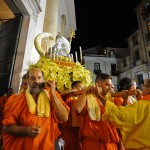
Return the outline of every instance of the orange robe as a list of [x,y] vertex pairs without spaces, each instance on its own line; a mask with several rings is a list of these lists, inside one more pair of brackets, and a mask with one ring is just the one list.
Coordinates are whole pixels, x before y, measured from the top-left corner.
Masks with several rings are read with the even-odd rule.
[[2,140],[3,141],[2,136],[3,130],[2,132],[3,124],[2,125],[3,118],[3,112],[6,101],[7,103],[8,97],[6,96],[1,96],[0,99],[0,148],[1,148],[3,144]]
[[[121,97],[114,97],[113,101],[116,106],[122,106],[124,99]],[[129,101],[127,101],[127,105],[130,105],[133,104]]]
[[140,100],[145,100],[150,101],[150,94],[149,94],[145,96]]
[[[33,138],[25,136],[23,137],[19,137],[8,134],[4,132],[3,139],[3,146],[5,150],[54,150],[54,142],[56,138],[60,135],[60,132],[57,124],[59,120],[58,119],[54,111],[54,109],[52,105],[50,105],[51,109],[50,116],[48,117],[39,117],[36,115],[30,113],[29,110],[27,103],[26,97],[24,93],[20,93],[19,95],[12,97],[11,97],[4,110],[5,114],[3,122],[4,125],[13,124],[27,126],[33,126],[33,125],[41,127],[41,132],[37,137]],[[59,99],[66,107],[69,112],[69,109],[62,99],[58,93],[57,91],[56,94]],[[11,106],[8,105],[11,104]]]
[[[80,136],[82,143],[82,150],[92,150],[90,149],[97,150],[118,150],[118,148],[119,138],[118,133],[115,127],[107,122],[101,120],[99,121],[94,121],[90,119],[86,108],[85,107],[81,114],[82,116],[83,114],[83,119],[82,124],[80,128]],[[101,112],[102,115],[104,111],[104,108],[99,101],[99,100],[96,101],[98,102]]]
[[[9,97],[7,96],[1,96],[0,99],[0,147],[4,146],[3,145],[3,138],[2,140],[3,134],[3,128],[2,130],[3,126],[3,122],[2,124],[4,117],[4,108],[6,104],[9,100]],[[12,94],[11,97],[15,95],[16,94]]]
[[7,101],[8,97],[6,96],[1,96],[0,99],[0,132],[1,132],[3,124],[2,125],[3,115],[4,106]]
[[75,106],[76,100],[75,98],[78,98],[76,97],[70,97],[66,99],[65,103],[69,106],[70,110],[69,118],[67,122],[63,123],[62,124],[61,128],[62,132],[61,136],[65,142],[64,150],[81,150],[81,144],[79,140],[79,128],[80,124],[78,123],[80,123],[82,118],[78,116],[75,115],[74,104]]

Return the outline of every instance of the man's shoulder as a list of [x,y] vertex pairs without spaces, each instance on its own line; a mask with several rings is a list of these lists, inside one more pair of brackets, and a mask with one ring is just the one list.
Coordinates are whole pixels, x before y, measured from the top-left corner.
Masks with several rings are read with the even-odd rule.
[[23,93],[19,93],[21,94],[14,94],[9,97],[6,104],[15,103],[13,102],[18,102],[21,101],[19,102],[23,101],[24,97],[25,99],[25,94]]

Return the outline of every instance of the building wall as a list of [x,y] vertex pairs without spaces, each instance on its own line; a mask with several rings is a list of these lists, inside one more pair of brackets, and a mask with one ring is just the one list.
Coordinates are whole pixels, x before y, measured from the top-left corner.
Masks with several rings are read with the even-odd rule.
[[[131,60],[126,62],[128,63],[126,68],[122,66],[120,78],[122,78],[126,76],[136,80],[137,83],[139,87],[141,87],[143,83],[141,81],[141,77],[144,79],[150,78],[150,57],[150,38],[148,42],[145,35],[149,34],[148,31],[146,24],[147,20],[149,20],[150,18],[150,13],[149,11],[149,16],[147,19],[142,17],[144,16],[142,15],[144,6],[150,0],[143,0],[135,9],[137,16],[138,23],[139,29],[134,32],[127,40],[128,42],[128,46],[130,51],[130,55],[128,56],[126,56],[126,61],[128,57],[129,59]],[[123,64],[123,61],[120,63]],[[139,57],[138,55],[139,53]]]
[[[94,72],[94,63],[100,63],[100,69],[102,72],[103,73],[111,74],[111,64],[115,64],[117,65],[117,60],[116,58],[104,57],[98,57],[94,56],[96,57],[92,56],[94,57],[88,56],[84,56],[83,58],[85,63],[85,67],[93,73],[93,84],[95,81],[96,74]],[[112,80],[113,83],[116,87],[118,83],[117,82],[117,76],[112,76],[113,79]],[[117,66],[116,67],[117,70]]]
[[[149,64],[150,64],[150,29],[148,32],[147,21],[150,21],[150,10],[147,16],[146,18],[144,15],[143,15],[145,11],[144,10],[145,7],[148,7],[146,6],[148,3],[150,8],[150,1],[148,0],[143,0],[137,7],[135,10],[137,15],[137,17],[139,28],[141,31],[142,36],[144,43],[144,49],[146,54],[146,58]],[[149,36],[149,38],[146,37]]]

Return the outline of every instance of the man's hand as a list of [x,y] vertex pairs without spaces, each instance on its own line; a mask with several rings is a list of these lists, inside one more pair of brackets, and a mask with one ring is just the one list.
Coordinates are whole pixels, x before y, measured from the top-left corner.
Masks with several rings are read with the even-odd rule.
[[30,126],[26,127],[26,135],[32,138],[36,138],[34,137],[38,136],[39,133],[40,135],[41,129],[42,128],[35,126]]
[[121,91],[122,97],[124,100],[122,105],[125,106],[127,105],[128,96],[129,96],[128,90],[123,90]]
[[28,136],[32,138],[35,138],[39,133],[40,135],[41,129],[42,128],[35,126],[25,126],[11,125],[4,125],[3,129],[5,130],[3,131],[14,136],[23,137],[24,136]]
[[55,81],[50,80],[45,83],[46,85],[44,86],[50,88],[50,92],[53,93],[56,89]]
[[142,91],[140,89],[136,89],[137,93],[136,97],[138,101],[139,100],[142,99],[143,95],[142,96]]
[[100,88],[96,82],[96,85],[91,88],[92,93],[100,100],[103,105],[105,105],[106,102],[104,96],[102,95],[102,91],[101,86]]
[[96,82],[96,85],[92,86],[91,88],[91,92],[96,96],[101,95],[102,97],[101,91],[102,93],[101,86],[100,88]]
[[91,94],[92,90],[91,92],[92,86],[88,86],[86,90],[84,91],[86,91],[86,95],[89,94]]

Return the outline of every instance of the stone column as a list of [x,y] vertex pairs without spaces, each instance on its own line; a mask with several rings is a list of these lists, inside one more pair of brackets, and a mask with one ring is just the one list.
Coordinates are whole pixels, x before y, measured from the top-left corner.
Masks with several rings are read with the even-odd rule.
[[[51,33],[55,35],[57,35],[58,19],[58,0],[47,0],[46,7],[45,16],[44,25],[43,32],[47,32]],[[45,42],[43,40],[42,45],[42,46],[45,50],[45,43],[47,43],[47,48],[48,48],[54,44],[54,42],[53,41],[47,42],[49,41]]]
[[46,32],[51,32],[53,34],[57,34],[58,18],[58,0],[47,0],[46,6],[45,17],[44,23],[44,27],[43,31]]

